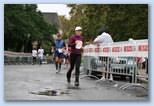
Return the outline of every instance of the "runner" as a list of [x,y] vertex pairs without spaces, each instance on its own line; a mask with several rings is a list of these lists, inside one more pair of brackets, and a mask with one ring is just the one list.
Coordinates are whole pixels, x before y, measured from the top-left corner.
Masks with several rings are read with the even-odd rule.
[[57,72],[55,73],[59,73],[61,69],[62,60],[64,56],[63,53],[65,47],[65,43],[64,42],[61,38],[61,34],[59,33],[57,33],[57,38],[54,43],[52,49],[53,52],[54,50],[55,63]]
[[70,68],[67,73],[67,76],[68,88],[71,87],[71,74],[74,68],[74,66],[76,67],[75,72],[75,84],[74,82],[75,87],[77,87],[78,89],[79,85],[79,78],[80,70],[81,58],[83,43],[82,28],[79,26],[78,25],[75,29],[75,35],[71,36],[69,40],[69,46],[71,47],[70,62]]
[[38,51],[39,63],[41,66],[43,59],[44,50],[40,45],[40,49],[39,47]]
[[68,69],[69,63],[69,53],[68,49],[65,49],[64,54],[64,64],[66,67],[66,69]]
[[33,65],[36,64],[37,52],[36,48],[33,48],[32,52],[32,56],[33,62],[32,63]]
[[66,67],[66,69],[68,69],[69,63],[69,58],[70,54],[68,45],[68,41],[66,39],[65,43],[66,47],[64,50],[64,64]]

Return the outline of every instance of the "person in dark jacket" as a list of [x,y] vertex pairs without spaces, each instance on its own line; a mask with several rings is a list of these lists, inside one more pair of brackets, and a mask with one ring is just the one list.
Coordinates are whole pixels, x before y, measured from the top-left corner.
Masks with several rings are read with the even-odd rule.
[[82,32],[82,28],[79,26],[78,25],[75,29],[75,34],[70,37],[69,40],[69,47],[71,47],[70,54],[70,67],[67,73],[67,77],[68,87],[70,86],[71,82],[71,74],[75,66],[75,84],[74,82],[75,87],[78,87],[79,85],[79,77],[80,71],[81,57],[83,49],[82,46],[83,48],[84,37],[83,39]]

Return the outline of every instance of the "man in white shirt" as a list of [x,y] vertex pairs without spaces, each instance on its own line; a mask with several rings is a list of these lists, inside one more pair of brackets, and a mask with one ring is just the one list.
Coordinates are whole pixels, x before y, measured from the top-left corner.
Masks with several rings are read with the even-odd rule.
[[94,40],[93,42],[96,44],[107,43],[113,43],[113,41],[111,35],[107,33],[106,29],[105,28],[101,28],[103,29],[100,29],[99,34]]
[[37,51],[36,48],[33,48],[32,52],[32,56],[33,62],[32,64],[35,64],[36,62],[37,55]]
[[[106,32],[108,32],[104,27],[100,29],[99,28],[98,35],[94,40],[93,42],[99,46],[100,44],[113,43],[113,40],[110,34]],[[108,64],[110,70],[111,67],[110,68],[111,64],[110,66],[110,60],[109,62],[109,66]],[[107,60],[111,59],[109,58],[111,57],[107,57]],[[107,68],[106,66],[106,70],[107,72]],[[103,77],[101,78],[104,78],[104,74]]]
[[43,59],[44,49],[40,46],[39,50],[38,48],[38,52],[39,62],[41,66]]

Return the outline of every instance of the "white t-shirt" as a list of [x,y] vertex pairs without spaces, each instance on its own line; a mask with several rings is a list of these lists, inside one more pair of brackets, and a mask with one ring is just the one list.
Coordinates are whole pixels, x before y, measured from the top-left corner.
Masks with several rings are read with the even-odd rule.
[[39,57],[43,57],[44,51],[44,49],[38,49],[38,55]]
[[95,38],[94,43],[113,43],[113,41],[111,35],[107,34],[109,33],[104,32],[103,33]]
[[37,57],[37,50],[32,50],[32,55],[33,57]]

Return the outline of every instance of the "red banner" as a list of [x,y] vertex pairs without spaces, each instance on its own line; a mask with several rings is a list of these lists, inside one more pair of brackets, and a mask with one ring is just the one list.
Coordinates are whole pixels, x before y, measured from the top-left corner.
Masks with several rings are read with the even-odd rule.
[[139,45],[138,47],[138,51],[148,51],[148,45]]
[[99,48],[95,48],[95,52],[99,52]]
[[110,48],[109,47],[105,47],[104,49],[103,47],[103,52],[109,52],[110,50]]
[[130,52],[134,51],[134,48],[136,47],[132,46],[124,46],[124,52]]
[[113,47],[112,50],[112,52],[121,52],[122,50],[122,48],[120,47]]

